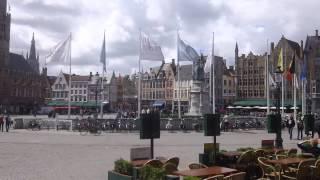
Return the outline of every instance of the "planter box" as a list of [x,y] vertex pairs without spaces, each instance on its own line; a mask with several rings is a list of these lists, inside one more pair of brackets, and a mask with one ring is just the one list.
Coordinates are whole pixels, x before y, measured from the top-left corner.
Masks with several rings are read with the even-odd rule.
[[133,177],[131,176],[120,174],[116,172],[112,171],[108,171],[108,180],[133,180]]

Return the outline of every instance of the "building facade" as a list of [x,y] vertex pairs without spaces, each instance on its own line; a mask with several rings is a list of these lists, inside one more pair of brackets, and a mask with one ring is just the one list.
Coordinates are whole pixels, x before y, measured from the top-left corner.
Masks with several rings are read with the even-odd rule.
[[[293,101],[294,97],[293,88],[294,88],[293,84],[293,80],[288,80],[286,74],[289,68],[293,58],[295,55],[295,72],[297,77],[300,77],[301,71],[301,64],[302,60],[303,50],[301,47],[303,47],[303,43],[301,40],[301,46],[296,42],[286,39],[283,35],[275,47],[273,41],[271,44],[271,48],[269,64],[269,71],[273,76],[276,69],[278,62],[280,51],[282,48],[283,58],[284,71],[283,73],[284,79],[283,84],[284,82],[284,106],[293,106]],[[297,88],[297,99],[298,105],[301,104],[301,88]],[[300,78],[297,78],[298,84],[301,86]],[[274,99],[274,93],[271,92],[270,94]]]
[[265,77],[266,59],[266,54],[264,55],[254,55],[251,51],[246,57],[243,53],[240,57],[238,54],[239,53],[238,48],[238,44],[236,44],[235,53],[236,75],[237,80],[236,99],[239,100],[262,99],[266,98],[265,88],[266,89]]
[[307,81],[307,101],[308,111],[316,112],[320,113],[320,37],[317,29],[314,36],[307,36],[305,45],[304,50],[304,58],[303,58],[306,63]]
[[223,76],[223,97],[224,105],[225,107],[231,105],[235,102],[236,98],[236,76],[234,68],[234,66],[230,66],[230,67],[225,69]]
[[[174,111],[177,112],[178,112],[178,102],[179,96],[180,94],[181,111],[183,113],[185,113],[189,111],[190,100],[190,93],[193,81],[193,77],[192,73],[193,71],[192,69],[193,65],[191,64],[187,64],[189,65],[181,65],[180,68],[180,88],[179,87],[179,83],[177,75],[175,78],[174,89]],[[180,93],[179,92],[180,89]]]

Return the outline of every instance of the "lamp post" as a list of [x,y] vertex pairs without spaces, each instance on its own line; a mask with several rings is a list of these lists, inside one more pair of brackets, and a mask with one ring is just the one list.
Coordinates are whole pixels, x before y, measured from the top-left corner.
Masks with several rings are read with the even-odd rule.
[[275,72],[275,81],[277,85],[275,96],[277,101],[276,102],[277,118],[280,122],[280,126],[277,128],[276,137],[276,147],[279,148],[283,148],[283,140],[281,136],[281,132],[282,120],[280,108],[281,90],[282,77],[283,71],[279,68],[281,67],[277,67],[276,71]]

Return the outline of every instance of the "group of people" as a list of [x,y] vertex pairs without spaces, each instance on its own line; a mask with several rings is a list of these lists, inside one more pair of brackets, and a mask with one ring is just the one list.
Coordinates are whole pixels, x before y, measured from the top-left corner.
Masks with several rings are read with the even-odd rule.
[[[294,120],[293,116],[286,116],[285,119],[285,124],[288,129],[289,134],[290,138],[290,140],[292,140],[293,128],[295,127],[296,123]],[[297,139],[299,140],[303,138],[303,134],[304,126],[302,117],[298,118],[297,119],[297,128],[298,132],[297,135]]]
[[3,132],[4,130],[4,125],[7,133],[8,131],[9,133],[9,131],[11,124],[11,119],[9,114],[5,115],[4,114],[0,114],[0,131]]

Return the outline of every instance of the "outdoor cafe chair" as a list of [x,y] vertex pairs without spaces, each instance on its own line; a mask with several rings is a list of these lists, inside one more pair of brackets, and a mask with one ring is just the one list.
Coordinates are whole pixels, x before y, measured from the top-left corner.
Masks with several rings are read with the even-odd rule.
[[175,164],[173,164],[169,162],[167,164],[166,162],[163,166],[164,171],[165,169],[166,174],[172,174],[173,172],[178,170]]
[[160,168],[164,165],[163,164],[160,160],[153,159],[148,161],[144,164],[144,166],[148,165],[156,168]]
[[275,167],[271,165],[266,163],[266,162],[268,159],[264,157],[259,157],[258,160],[259,166],[262,168],[263,172],[263,177],[279,180],[280,178],[280,171],[277,171]]
[[293,148],[289,149],[287,153],[287,157],[296,157],[297,155],[297,149],[296,148]]
[[282,149],[278,150],[275,152],[275,155],[285,155],[286,153],[286,151]]
[[179,157],[172,157],[168,159],[164,164],[168,163],[172,163],[172,164],[176,165],[177,168],[179,164]]
[[222,179],[226,180],[245,180],[246,174],[245,172],[241,172],[233,174],[227,176]]
[[249,165],[255,163],[256,159],[256,156],[254,152],[255,151],[249,150],[241,154],[236,163],[236,164],[230,166],[233,168],[237,169],[241,171],[246,171],[246,169],[248,166]]
[[298,166],[298,170],[295,172],[294,172],[287,174],[282,174],[281,177],[285,179],[300,180],[302,180],[311,179],[312,175],[310,166],[314,165],[315,163],[315,159],[308,159],[301,161]]
[[222,175],[215,175],[217,176],[213,176],[203,179],[204,180],[224,180],[224,176]]
[[188,166],[189,169],[197,169],[206,168],[209,167],[201,163],[190,163]]
[[258,157],[266,157],[266,152],[262,149],[258,149],[254,151],[257,158]]
[[312,179],[318,179],[316,180],[320,179],[320,159],[319,159],[316,161],[314,166],[311,166],[312,174]]
[[285,155],[280,154],[282,155],[276,155],[276,159],[278,160],[282,159],[286,159],[288,157]]

